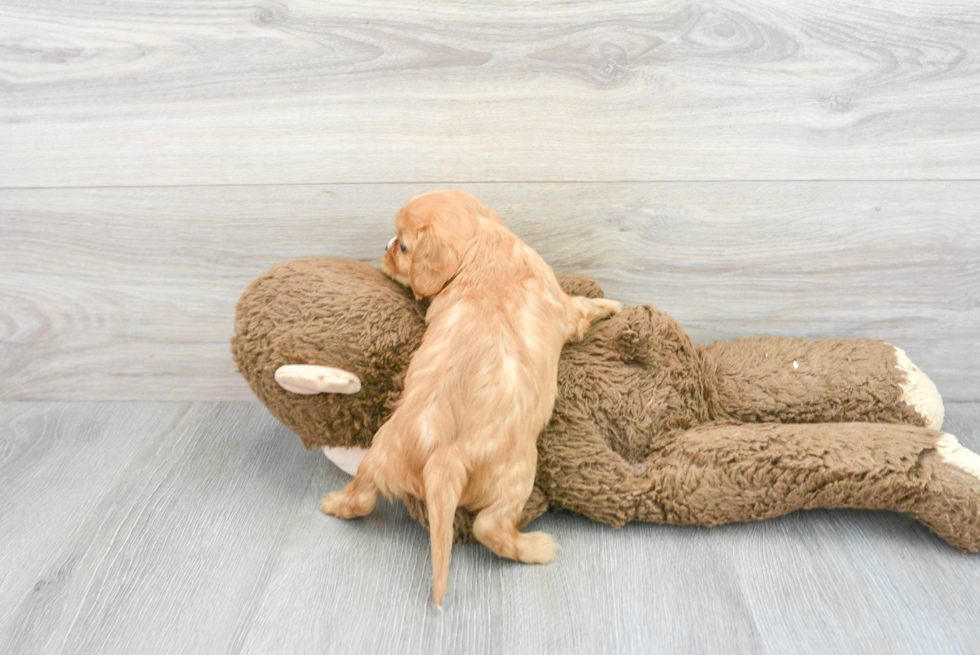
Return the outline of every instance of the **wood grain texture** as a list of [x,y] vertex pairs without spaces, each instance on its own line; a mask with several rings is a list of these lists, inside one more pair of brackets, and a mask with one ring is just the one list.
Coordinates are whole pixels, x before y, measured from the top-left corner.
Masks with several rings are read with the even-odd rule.
[[[103,482],[97,502],[75,496],[70,479],[60,480],[52,489],[23,469],[12,480],[19,481],[15,508],[37,507],[37,516],[20,516],[15,527],[4,521],[4,537],[9,526],[36,540],[46,535],[49,542],[34,556],[30,570],[19,573],[16,582],[29,581],[27,589],[10,588],[3,596],[6,606],[19,601],[0,623],[0,651],[7,653],[80,653],[231,652],[241,640],[291,524],[296,506],[309,483],[313,462],[287,431],[256,404],[163,406],[171,416],[162,424],[153,416],[162,410],[142,403],[125,406],[96,404],[69,406],[92,429],[104,414],[115,419],[103,436],[66,444],[58,424],[45,426],[45,419],[59,410],[48,405],[0,404],[4,415],[12,413],[31,430],[34,441],[43,447],[51,439],[61,448],[47,448],[41,457],[48,469],[74,471],[79,464],[100,457],[106,462],[88,467],[87,475]],[[58,530],[57,515],[70,512],[78,514]],[[129,461],[110,453],[116,448],[135,454]],[[130,425],[136,417],[150,422],[136,431]],[[0,570],[19,563],[21,557],[0,563]],[[81,488],[94,486],[83,478]]]
[[186,413],[186,407],[174,404],[124,404],[86,405],[38,403],[0,403],[0,618],[0,634],[7,634],[11,627],[9,622],[19,602],[33,594],[46,593],[46,587],[64,585],[72,570],[50,570],[49,565],[89,517],[99,509],[106,494],[119,484],[119,478],[147,442],[166,438]]
[[[372,650],[395,653],[433,652],[650,653],[941,653],[970,652],[980,636],[975,617],[980,608],[980,558],[951,549],[922,526],[901,515],[882,512],[834,511],[799,512],[774,520],[709,529],[637,524],[618,530],[565,513],[548,513],[532,525],[553,535],[561,548],[555,563],[544,567],[522,566],[495,557],[477,544],[453,547],[449,590],[441,612],[431,607],[427,535],[398,507],[387,506],[365,519],[348,523],[319,515],[317,505],[322,494],[341,487],[350,478],[325,462],[316,474],[242,652],[357,653]],[[951,404],[946,427],[968,447],[980,451],[980,404]],[[305,614],[310,607],[319,608],[314,621]]]
[[[560,547],[555,565],[529,567],[498,558],[479,543],[453,547],[449,589],[441,611],[432,606],[428,534],[409,517],[402,505],[385,505],[365,519],[349,522],[321,515],[318,505],[324,493],[341,488],[350,478],[324,461],[298,513],[294,528],[244,645],[242,653],[505,653],[698,652],[759,653],[763,645],[723,540],[712,539],[710,532],[632,526],[622,531],[567,514],[549,514],[532,525],[553,535]],[[317,608],[315,621],[309,619],[309,608]]]
[[847,0],[740,2],[590,2],[418,3],[407,0],[214,2],[5,0],[0,9],[0,187],[364,182],[787,179],[980,179],[980,5],[934,0],[888,5]]
[[[875,337],[897,344],[936,382],[947,401],[980,399],[980,217],[980,182],[928,183],[785,182],[769,183],[484,184],[462,186],[496,208],[512,228],[560,272],[583,272],[598,278],[608,296],[630,303],[650,303],[674,315],[699,342],[757,334],[810,337]],[[232,364],[229,349],[235,301],[250,281],[275,262],[306,256],[338,256],[376,263],[393,230],[393,214],[410,197],[431,187],[420,185],[270,186],[31,190],[0,190],[0,399],[94,399],[244,400],[253,398]]]
[[[554,535],[561,548],[554,564],[528,567],[500,559],[477,544],[454,547],[449,591],[442,612],[432,608],[428,537],[400,505],[381,503],[373,515],[350,522],[324,516],[318,510],[320,496],[350,479],[252,403],[0,403],[0,649],[6,653],[364,653],[766,653],[969,653],[980,639],[980,556],[960,553],[905,516],[882,512],[834,511],[798,512],[775,520],[707,529],[632,524],[619,531],[566,513],[548,513],[533,525]],[[980,403],[949,405],[946,428],[966,446],[980,452]]]
[[[732,544],[733,561],[754,618],[760,627],[767,653],[809,652],[889,653],[970,653],[980,641],[980,630],[975,619],[980,612],[980,560],[974,555],[934,547],[938,539],[906,516],[884,512],[818,511],[799,512],[781,519],[754,524]],[[980,404],[949,404],[944,430],[957,436],[962,445],[980,453]]]

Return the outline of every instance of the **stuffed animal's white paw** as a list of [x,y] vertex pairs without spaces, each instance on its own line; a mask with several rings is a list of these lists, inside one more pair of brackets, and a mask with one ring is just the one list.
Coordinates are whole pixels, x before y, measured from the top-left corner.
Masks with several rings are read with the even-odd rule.
[[895,347],[898,368],[905,373],[905,382],[901,384],[904,395],[904,402],[915,409],[917,413],[925,419],[926,427],[937,430],[941,428],[944,417],[944,408],[942,398],[935,384],[916,366],[909,359],[904,351]]
[[366,448],[354,447],[349,448],[322,446],[322,450],[330,461],[336,466],[351,476],[356,475],[360,463],[368,451]]
[[980,455],[960,445],[956,437],[945,432],[937,439],[936,450],[942,460],[949,465],[954,466],[972,475],[980,481]]

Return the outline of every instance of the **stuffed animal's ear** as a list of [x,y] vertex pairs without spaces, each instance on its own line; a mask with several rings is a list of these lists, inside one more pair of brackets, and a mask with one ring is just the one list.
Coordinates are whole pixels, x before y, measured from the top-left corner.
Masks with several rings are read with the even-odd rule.
[[440,227],[429,224],[422,227],[417,234],[412,254],[412,262],[410,270],[410,279],[411,287],[417,299],[432,296],[438,293],[458,271],[460,260],[459,239]]

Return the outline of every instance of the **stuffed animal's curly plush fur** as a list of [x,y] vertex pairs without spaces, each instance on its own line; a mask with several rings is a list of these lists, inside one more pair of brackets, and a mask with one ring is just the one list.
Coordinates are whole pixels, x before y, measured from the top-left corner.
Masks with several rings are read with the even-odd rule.
[[[696,346],[673,318],[648,305],[639,305],[595,325],[582,342],[565,346],[559,369],[559,389],[552,420],[539,437],[536,487],[522,515],[524,525],[551,507],[564,508],[615,526],[634,521],[706,526],[773,517],[800,509],[842,507],[900,511],[911,515],[956,548],[980,551],[980,456],[960,446],[954,436],[941,432],[942,402],[934,385],[896,348],[881,341],[756,338]],[[426,304],[372,266],[345,260],[319,258],[293,261],[272,268],[251,284],[238,303],[232,349],[239,368],[260,400],[310,447],[322,447],[335,461],[351,470],[399,398],[407,366],[423,335]],[[568,293],[598,297],[603,292],[585,276],[559,276]],[[456,519],[456,540],[468,541],[471,516],[459,509]],[[425,510],[418,498],[406,502],[413,516],[424,522]]]

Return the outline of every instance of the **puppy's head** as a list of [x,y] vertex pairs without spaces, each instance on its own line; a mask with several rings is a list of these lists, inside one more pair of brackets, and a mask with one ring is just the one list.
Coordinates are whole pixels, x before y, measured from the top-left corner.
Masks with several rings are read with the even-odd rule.
[[389,243],[382,261],[382,269],[395,280],[411,288],[417,299],[437,295],[458,272],[463,253],[469,241],[474,237],[480,218],[488,218],[499,221],[496,215],[471,196],[461,191],[438,191],[419,196],[411,201],[401,210],[396,219],[397,234]]

